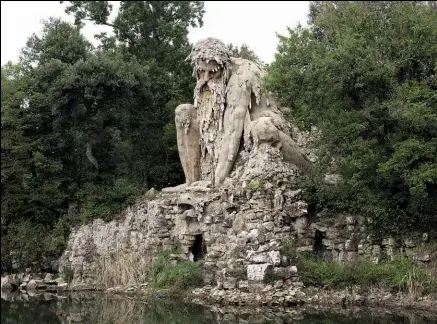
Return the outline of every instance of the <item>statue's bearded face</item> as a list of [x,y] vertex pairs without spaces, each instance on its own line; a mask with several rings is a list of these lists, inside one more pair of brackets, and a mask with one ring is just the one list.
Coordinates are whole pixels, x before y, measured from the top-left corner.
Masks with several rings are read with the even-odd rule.
[[227,72],[226,68],[221,66],[215,60],[198,59],[196,64],[197,84],[195,90],[195,95],[194,106],[197,108],[199,104],[204,109],[208,109],[207,106],[217,108],[218,110],[223,112],[225,108],[225,92],[227,79],[226,78]]
[[216,84],[222,82],[222,74],[223,70],[215,61],[211,61],[207,62],[203,60],[199,60],[198,65],[197,71],[197,75],[198,85],[201,91],[208,89],[211,89],[211,84]]

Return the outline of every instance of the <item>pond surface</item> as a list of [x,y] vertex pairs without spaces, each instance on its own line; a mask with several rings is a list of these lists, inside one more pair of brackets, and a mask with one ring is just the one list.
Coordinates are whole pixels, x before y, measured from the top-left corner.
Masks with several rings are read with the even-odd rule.
[[426,324],[437,323],[437,313],[427,312],[417,312],[398,310],[364,309],[337,309],[332,307],[321,309],[310,308],[306,306],[286,309],[257,308],[252,309],[242,308],[208,308],[175,301],[161,300],[154,300],[142,301],[124,296],[110,296],[102,294],[88,293],[78,293],[61,296],[46,294],[31,297],[17,293],[7,294],[2,293],[1,308],[1,324],[25,324],[72,323],[95,324],[99,323],[104,324],[138,323],[157,324],[272,324],[300,323],[305,324]]

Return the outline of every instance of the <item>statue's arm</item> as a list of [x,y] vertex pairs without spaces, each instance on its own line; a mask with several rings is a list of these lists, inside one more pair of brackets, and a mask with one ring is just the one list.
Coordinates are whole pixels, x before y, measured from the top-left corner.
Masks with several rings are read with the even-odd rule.
[[231,109],[226,110],[224,118],[224,136],[220,150],[218,163],[215,174],[215,184],[220,184],[229,174],[235,162],[239,149],[241,139],[243,132],[245,116],[248,112],[247,107],[239,105]]
[[[215,185],[222,183],[231,171],[235,162],[239,149],[245,122],[249,109],[250,100],[251,96],[247,89],[243,89],[237,86],[230,89],[227,95],[227,103],[228,105],[225,111],[223,123],[224,131],[224,136],[220,150],[218,164],[215,173]],[[232,85],[232,79],[230,84]]]

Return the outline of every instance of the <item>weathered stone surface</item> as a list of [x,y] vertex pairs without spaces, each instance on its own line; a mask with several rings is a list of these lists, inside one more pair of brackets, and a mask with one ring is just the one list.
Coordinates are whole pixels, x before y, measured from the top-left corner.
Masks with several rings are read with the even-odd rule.
[[224,282],[223,283],[223,288],[226,289],[233,289],[235,288],[237,283],[237,279],[235,278],[229,277],[231,278],[225,278]]
[[29,274],[25,274],[23,277],[23,283],[28,283],[32,278],[33,277]]
[[[223,184],[227,177],[249,181],[248,187],[255,190],[267,188],[256,176],[268,174],[266,167],[271,167],[272,159],[270,154],[269,163],[265,163],[265,153],[270,152],[281,160],[285,160],[305,170],[311,167],[310,160],[290,136],[287,124],[276,104],[260,87],[262,78],[265,73],[259,65],[244,59],[232,58],[224,43],[214,38],[208,38],[199,42],[194,46],[190,56],[195,75],[198,79],[194,94],[194,104],[183,104],[176,107],[175,116],[179,153],[188,186],[199,181],[213,181],[214,187]],[[280,192],[276,192],[273,203],[274,209],[282,209],[283,199]],[[244,145],[238,145],[242,140]]]
[[47,283],[52,281],[53,279],[53,274],[49,273],[47,273],[44,278],[44,282]]
[[[228,75],[221,74],[219,81],[228,81],[228,86],[208,81],[198,84],[195,91],[196,104],[178,106],[175,120],[178,130],[178,145],[187,183],[174,188],[166,188],[160,193],[153,191],[125,210],[118,218],[108,222],[100,220],[72,229],[67,246],[59,262],[60,276],[71,275],[75,287],[95,285],[94,272],[100,261],[121,255],[138,258],[141,265],[150,265],[160,252],[176,244],[180,247],[181,253],[171,261],[194,260],[193,251],[206,251],[205,255],[195,256],[204,259],[204,282],[220,289],[253,291],[266,288],[260,281],[280,276],[286,286],[300,282],[292,255],[284,254],[283,244],[288,241],[294,252],[313,251],[327,260],[348,261],[363,258],[380,260],[382,248],[393,256],[399,252],[389,239],[380,245],[366,237],[363,218],[356,215],[340,215],[331,223],[309,212],[309,206],[302,198],[302,191],[297,184],[302,171],[302,159],[306,161],[297,146],[309,142],[309,133],[300,133],[294,125],[287,125],[274,101],[269,103],[258,87],[261,75],[260,69],[248,61],[228,58],[223,51],[223,65],[216,66]],[[253,95],[255,100],[241,110],[234,101],[243,90]],[[225,118],[240,131],[229,137],[228,125],[220,123]],[[288,128],[298,144],[289,141]],[[205,68],[211,68],[212,64],[195,62]],[[305,147],[304,151],[312,157],[311,150]],[[415,247],[416,242],[406,243],[407,246]],[[203,247],[193,245],[199,241]],[[404,253],[416,253],[410,249]],[[226,152],[231,147],[233,152]],[[220,47],[218,42],[211,41]]]
[[27,290],[32,291],[37,289],[39,284],[34,280],[31,280],[27,285]]
[[1,291],[9,291],[13,289],[13,287],[11,283],[10,277],[9,276],[5,276],[1,278]]
[[264,263],[266,264],[251,264],[247,266],[247,276],[248,280],[259,281],[263,281],[269,273],[273,270],[273,266],[269,263]]

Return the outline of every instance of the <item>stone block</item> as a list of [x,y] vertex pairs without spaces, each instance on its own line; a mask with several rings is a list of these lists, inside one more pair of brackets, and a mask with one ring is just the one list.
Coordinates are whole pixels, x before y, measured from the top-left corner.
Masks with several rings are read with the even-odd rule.
[[373,245],[372,248],[372,255],[375,256],[380,256],[381,252],[381,247],[378,245]]
[[249,264],[247,267],[247,277],[249,281],[263,281],[267,276],[273,272],[273,265],[269,263],[266,263],[262,264]]
[[290,278],[289,274],[288,273],[287,268],[283,267],[275,267],[273,270],[274,278],[277,279],[286,279]]
[[313,245],[309,245],[311,246],[305,246],[297,247],[296,251],[299,252],[312,252],[314,248]]
[[306,202],[300,201],[296,201],[298,202],[293,203],[290,205],[290,209],[291,211],[290,216],[294,218],[296,217],[300,217],[305,216],[308,212],[308,205]]
[[273,287],[275,288],[273,289],[279,289],[283,287],[283,280],[276,280],[274,283]]
[[288,267],[287,268],[287,272],[292,276],[293,276],[297,275],[298,271],[297,267],[295,266],[290,266]]
[[237,279],[232,277],[225,277],[223,280],[223,288],[226,289],[233,289],[235,288],[237,283]]
[[53,279],[53,274],[49,273],[48,272],[45,276],[43,281],[46,282],[44,283],[51,282]]
[[270,258],[270,263],[271,263],[275,266],[279,266],[281,262],[281,258],[280,253],[279,251],[270,251],[269,253],[268,251],[269,260]]
[[359,256],[358,252],[351,251],[347,251],[349,252],[346,252],[346,259],[349,263],[350,262],[354,261],[358,259],[358,254]]
[[261,264],[264,263],[268,263],[269,261],[269,257],[267,253],[268,252],[257,253],[253,253],[253,251],[249,251],[248,256],[248,258],[247,258],[249,262]]
[[347,251],[356,251],[358,250],[358,246],[356,241],[352,240],[346,240],[345,242],[344,249]]
[[248,281],[246,280],[240,280],[239,282],[238,280],[237,287],[241,290],[248,289]]
[[6,277],[1,277],[1,291],[9,291],[13,289],[13,287],[10,281],[9,276],[4,276]]
[[346,224],[351,225],[355,225],[356,223],[356,219],[352,216],[347,216],[346,219]]
[[308,222],[307,217],[301,217],[297,219],[296,220],[293,226],[294,226],[294,228],[297,232],[302,234],[306,232],[308,228]]
[[266,231],[273,231],[274,227],[275,226],[273,222],[269,221],[271,222],[267,222],[263,223],[263,227],[264,227]]
[[407,248],[413,248],[417,245],[416,244],[413,239],[409,238],[411,239],[406,239],[405,238],[404,243]]

